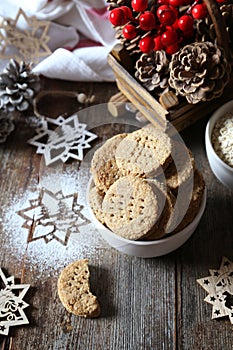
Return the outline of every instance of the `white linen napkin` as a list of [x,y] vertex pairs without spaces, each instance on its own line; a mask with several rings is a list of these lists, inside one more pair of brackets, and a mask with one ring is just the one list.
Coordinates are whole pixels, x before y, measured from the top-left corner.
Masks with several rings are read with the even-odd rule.
[[50,39],[48,45],[52,53],[49,57],[44,58],[34,67],[34,71],[48,77],[67,80],[82,81],[114,81],[115,77],[107,62],[107,55],[116,42],[115,37],[115,32],[108,19],[107,5],[105,0],[34,0],[29,2],[28,0],[5,0],[0,5],[0,16],[14,19],[20,7],[25,12],[27,16],[35,16],[39,20],[51,21],[48,34]]

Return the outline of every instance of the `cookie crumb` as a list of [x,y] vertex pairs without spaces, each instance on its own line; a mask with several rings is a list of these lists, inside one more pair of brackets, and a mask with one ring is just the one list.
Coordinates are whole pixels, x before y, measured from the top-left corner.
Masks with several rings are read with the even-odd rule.
[[70,319],[66,319],[64,320],[60,323],[60,327],[61,326],[63,332],[66,333],[68,333],[72,331],[73,330],[73,326],[71,325],[71,321]]

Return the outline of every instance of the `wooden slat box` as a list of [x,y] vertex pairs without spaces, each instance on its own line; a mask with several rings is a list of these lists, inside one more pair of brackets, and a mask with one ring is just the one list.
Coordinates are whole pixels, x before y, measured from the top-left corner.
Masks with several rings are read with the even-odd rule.
[[201,118],[209,115],[221,105],[233,98],[233,77],[224,90],[223,94],[220,98],[211,100],[211,101],[192,104],[187,103],[186,100],[180,103],[171,110],[167,110],[137,81],[130,73],[128,67],[123,66],[123,64],[119,59],[119,52],[117,49],[113,49],[108,56],[108,61],[114,72],[116,78],[116,82],[119,89],[126,97],[147,119],[153,123],[156,122],[160,125],[166,125],[167,121],[171,122],[178,131],[181,131]]

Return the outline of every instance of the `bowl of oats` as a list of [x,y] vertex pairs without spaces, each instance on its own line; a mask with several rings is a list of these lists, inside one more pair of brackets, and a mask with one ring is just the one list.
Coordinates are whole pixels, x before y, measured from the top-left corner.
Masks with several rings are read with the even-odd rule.
[[211,168],[216,177],[220,180],[219,181],[233,191],[233,99],[222,106],[214,112],[207,124],[206,128],[205,137],[206,151],[208,160]]

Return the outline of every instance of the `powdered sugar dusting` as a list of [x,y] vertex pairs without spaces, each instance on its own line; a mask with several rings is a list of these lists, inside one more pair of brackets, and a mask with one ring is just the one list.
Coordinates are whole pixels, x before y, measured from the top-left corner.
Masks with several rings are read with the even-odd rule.
[[[62,173],[55,171],[51,174],[40,179],[40,184],[34,188],[29,190],[16,200],[12,200],[11,205],[3,209],[3,216],[2,225],[7,237],[5,251],[20,261],[26,256],[25,263],[29,269],[37,271],[38,278],[44,275],[49,276],[54,276],[66,265],[75,260],[83,258],[90,258],[97,253],[97,249],[106,249],[108,246],[103,240],[100,235],[91,222],[86,202],[86,191],[89,174],[88,170],[80,169],[80,171]],[[84,224],[79,226],[77,230],[72,230],[66,245],[55,239],[46,242],[43,236],[42,226],[37,229],[42,231],[39,231],[32,241],[29,240],[29,229],[22,227],[28,221],[23,217],[19,215],[19,212],[26,208],[30,208],[30,201],[36,200],[42,187],[53,192],[57,192],[61,190],[64,196],[71,195],[77,192],[78,196],[77,201],[82,209],[82,214],[86,221]],[[56,220],[53,224],[56,225]]]

